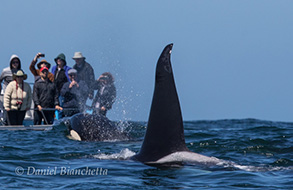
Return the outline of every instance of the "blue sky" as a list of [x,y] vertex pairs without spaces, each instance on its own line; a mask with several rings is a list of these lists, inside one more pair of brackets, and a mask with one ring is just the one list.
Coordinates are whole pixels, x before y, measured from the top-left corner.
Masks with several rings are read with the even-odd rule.
[[[108,115],[110,119],[119,120],[147,120],[150,108],[154,86],[155,65],[160,54],[165,45],[172,42],[174,46],[172,56],[172,64],[184,120],[253,118],[280,121],[292,121],[293,109],[292,59],[293,43],[293,16],[292,11],[293,1],[251,0],[252,1],[218,0],[208,1],[186,0],[182,1],[166,0],[155,1],[127,0],[122,1],[116,0],[54,0],[46,1],[28,0],[24,1],[10,0],[2,0],[0,8],[0,21],[1,25],[0,36],[0,55],[1,69],[8,66],[10,55],[15,54],[20,56],[23,68],[29,74],[29,64],[37,52],[43,52],[50,63],[54,64],[53,59],[61,52],[65,53],[69,67],[75,63],[71,58],[75,51],[81,51],[95,70],[96,78],[105,71],[109,71],[114,74],[118,91],[118,99]],[[33,82],[33,76],[29,75],[28,81]]]

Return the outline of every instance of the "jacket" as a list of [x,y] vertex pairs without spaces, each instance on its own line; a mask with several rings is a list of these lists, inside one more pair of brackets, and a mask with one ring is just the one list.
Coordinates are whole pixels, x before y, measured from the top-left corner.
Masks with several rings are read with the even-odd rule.
[[[112,104],[115,102],[116,96],[116,89],[114,84],[104,84],[100,82],[96,81],[96,83],[94,87],[97,91],[98,90],[92,104],[92,107],[97,108],[99,108],[104,107],[108,110],[112,108]],[[97,106],[98,104],[98,107]]]
[[57,60],[59,59],[63,60],[65,64],[63,68],[65,71],[66,76],[69,82],[70,80],[70,79],[68,75],[68,71],[72,68],[70,67],[68,67],[67,64],[65,55],[62,53],[60,53],[54,60],[56,64],[56,65],[52,67],[52,70],[51,70],[54,75],[56,75],[54,74],[58,71],[57,67],[58,69]]
[[[16,91],[16,81],[11,81],[6,88],[4,95],[4,108],[6,109],[8,108],[12,110],[18,110],[17,106],[17,102],[22,102],[21,109],[19,110],[23,111],[30,108],[31,106],[32,98],[31,89],[29,84],[25,82],[23,82],[23,87],[22,86],[20,83]],[[23,92],[22,89],[22,87],[23,88]]]
[[77,75],[79,80],[85,81],[88,86],[89,90],[88,94],[91,94],[93,98],[94,94],[94,90],[93,87],[95,82],[95,78],[94,71],[92,67],[89,63],[85,62],[84,62],[79,66],[78,67],[76,63],[73,67],[73,68],[77,70]]
[[[36,62],[34,59],[31,63],[31,64],[29,68],[32,74],[36,77],[40,75],[40,71],[39,69],[35,69],[35,66]],[[54,74],[50,72],[48,72],[48,76],[49,80],[52,80],[50,81],[54,82]],[[34,79],[37,80],[37,78]]]
[[57,105],[59,105],[58,96],[56,87],[54,83],[48,79],[44,80],[40,77],[39,76],[35,82],[33,89],[33,100],[35,105],[37,106],[39,105],[43,107],[44,108],[53,108]]
[[60,95],[64,97],[64,102],[63,107],[66,108],[78,108],[81,110],[83,110],[86,103],[88,88],[87,84],[84,81],[80,80],[78,81],[79,87],[78,89],[77,86],[73,86],[72,88],[69,88],[70,82],[65,83],[62,88],[61,91]]
[[[68,81],[70,81],[68,74],[68,71],[72,68],[70,67],[65,65],[63,69],[65,70],[65,74],[66,76]],[[58,66],[56,65],[54,65],[51,70],[52,73],[55,77],[56,70],[58,70]]]
[[[59,95],[60,93],[60,92],[63,86],[66,82],[70,81],[69,77],[68,76],[68,69],[69,71],[70,67],[65,66],[63,69],[59,70],[58,69],[55,65],[52,69],[53,69],[55,68],[54,72],[52,72],[54,75],[54,82],[56,86],[58,93]],[[65,70],[66,68],[67,70],[67,71]]]

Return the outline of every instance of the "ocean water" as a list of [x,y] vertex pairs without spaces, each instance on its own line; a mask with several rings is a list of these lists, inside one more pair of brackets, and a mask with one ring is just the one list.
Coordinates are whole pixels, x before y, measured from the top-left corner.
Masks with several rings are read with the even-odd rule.
[[65,125],[56,123],[51,131],[0,131],[0,189],[127,189],[267,189],[293,189],[293,123],[266,121],[251,119],[238,120],[186,121],[184,123],[186,144],[191,151],[205,155],[215,157],[235,163],[235,166],[211,166],[188,163],[180,167],[170,167],[158,168],[145,165],[128,159],[138,152],[142,143],[147,123],[143,122],[117,122],[120,129],[128,132],[131,137],[129,141],[97,142],[81,142],[72,140],[67,137],[67,131]]

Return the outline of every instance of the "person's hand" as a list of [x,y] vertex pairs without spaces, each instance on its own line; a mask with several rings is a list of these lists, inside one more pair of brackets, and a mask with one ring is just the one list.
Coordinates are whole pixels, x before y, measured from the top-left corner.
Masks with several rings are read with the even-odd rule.
[[7,112],[11,110],[10,108],[6,108],[6,110]]
[[40,53],[37,53],[34,59],[35,63],[37,60],[37,59],[41,57],[42,53],[38,52]]
[[72,88],[76,83],[74,80],[70,83],[69,88]]
[[72,88],[75,84],[77,88],[79,88],[79,84],[74,80],[70,83],[69,88]]
[[101,108],[102,111],[106,111],[106,109],[103,105]]
[[55,109],[59,110],[63,110],[63,108],[57,105],[56,104]]
[[42,108],[39,104],[37,107],[39,111],[42,111]]

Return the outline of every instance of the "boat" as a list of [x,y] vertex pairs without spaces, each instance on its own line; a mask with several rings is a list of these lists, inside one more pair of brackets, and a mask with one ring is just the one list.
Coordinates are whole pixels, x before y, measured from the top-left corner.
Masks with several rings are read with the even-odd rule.
[[28,130],[39,131],[43,131],[52,130],[53,129],[53,125],[25,125],[27,126],[23,125],[11,125],[9,126],[0,126],[0,130],[8,130],[12,131],[21,130]]
[[[26,125],[0,125],[0,130],[9,130],[13,131],[18,130],[27,130],[42,131],[49,130],[53,129],[53,125],[34,125],[32,124],[33,119],[33,115],[34,105],[32,101],[31,109],[27,111],[25,116],[24,123]],[[1,93],[0,96],[0,109],[1,113],[0,118],[0,123],[3,123],[3,93]]]

